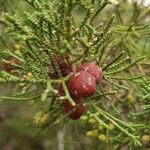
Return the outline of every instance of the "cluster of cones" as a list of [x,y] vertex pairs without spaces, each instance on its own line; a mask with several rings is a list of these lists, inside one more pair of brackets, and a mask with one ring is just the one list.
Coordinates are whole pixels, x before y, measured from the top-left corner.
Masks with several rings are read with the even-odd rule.
[[[65,100],[63,106],[64,104],[64,110],[67,114],[68,112],[68,117],[74,120],[76,120],[80,118],[82,114],[86,111],[86,106],[83,104],[85,99],[90,96],[94,94],[96,91],[96,85],[100,83],[102,81],[103,77],[103,73],[101,69],[97,64],[93,62],[89,63],[84,63],[80,65],[80,66],[76,68],[69,64],[69,56],[68,56],[64,59],[63,59],[57,54],[53,54],[53,57],[58,66],[63,77],[65,77],[71,73],[72,73],[72,75],[66,83],[71,97],[77,105],[73,106],[68,102],[70,101],[66,100]],[[11,73],[14,69],[12,65],[11,67],[11,64],[16,64],[20,63],[14,58],[13,58],[9,60],[9,64],[5,64],[4,68],[5,70],[6,71]],[[58,79],[60,78],[57,72],[54,68],[53,66],[49,66],[49,70],[48,74],[51,79]],[[56,88],[58,91],[60,96],[62,96],[64,95],[64,91],[62,87],[62,85],[57,85]]]
[[[59,55],[54,54],[54,57],[57,64],[58,65],[62,75],[64,77],[66,76],[72,72],[73,74],[66,83],[69,91],[70,95],[76,104],[76,106],[72,106],[68,100],[65,100],[64,103],[64,110],[67,114],[68,112],[68,117],[74,120],[75,120],[79,119],[86,110],[86,106],[83,104],[85,99],[86,98],[92,95],[96,92],[96,85],[100,83],[102,81],[103,77],[103,73],[100,67],[93,62],[91,63],[84,63],[80,65],[80,66],[76,68],[71,66],[70,64],[65,62]],[[58,79],[59,77],[56,72],[55,70],[51,71],[49,73],[50,78],[54,79]],[[58,85],[57,89],[59,93],[61,96],[65,94],[61,85]]]

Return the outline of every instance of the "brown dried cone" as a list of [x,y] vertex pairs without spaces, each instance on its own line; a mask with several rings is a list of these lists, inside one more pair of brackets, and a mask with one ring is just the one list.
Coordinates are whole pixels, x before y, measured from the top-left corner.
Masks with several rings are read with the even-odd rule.
[[18,60],[15,58],[11,58],[9,61],[9,63],[6,62],[4,65],[4,70],[9,73],[11,73],[16,69],[11,65],[14,64],[19,65],[19,60]]
[[[72,70],[72,69],[71,65],[64,61],[58,54],[54,53],[53,56],[56,62],[59,67],[60,70],[63,77],[66,77]],[[48,74],[51,79],[58,79],[59,77],[59,76],[53,66],[49,66],[49,70]]]

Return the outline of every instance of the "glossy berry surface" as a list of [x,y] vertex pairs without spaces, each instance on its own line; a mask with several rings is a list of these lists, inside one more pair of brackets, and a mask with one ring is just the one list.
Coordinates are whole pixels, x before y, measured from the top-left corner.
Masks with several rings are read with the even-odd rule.
[[96,90],[96,86],[95,79],[92,75],[87,72],[84,71],[80,71],[76,73],[68,80],[67,85],[71,96],[77,98],[85,98],[90,96],[94,94]]
[[[80,106],[73,106],[66,100],[64,103],[64,111],[67,113],[69,113],[68,116],[70,118],[74,120],[75,120],[79,119],[86,110],[86,107],[81,103],[80,105],[79,102],[80,104],[81,100],[80,99],[76,99],[75,102],[76,104],[79,104],[79,105]],[[70,112],[71,111],[73,112]]]
[[15,58],[11,58],[9,61],[9,63],[4,64],[4,70],[10,73],[14,70],[14,67],[10,64],[17,64],[15,65],[19,64],[19,61]]
[[[63,77],[67,76],[71,71],[71,69],[69,68],[71,68],[59,55],[55,54],[53,54],[53,56],[56,62],[59,67],[60,70]],[[49,73],[48,74],[51,79],[58,79],[59,77],[56,71],[53,66],[49,66]]]
[[98,84],[102,81],[103,77],[103,73],[101,68],[97,65],[94,63],[85,63],[81,65],[77,70],[78,71],[85,71],[89,73],[95,77],[96,83],[97,84]]

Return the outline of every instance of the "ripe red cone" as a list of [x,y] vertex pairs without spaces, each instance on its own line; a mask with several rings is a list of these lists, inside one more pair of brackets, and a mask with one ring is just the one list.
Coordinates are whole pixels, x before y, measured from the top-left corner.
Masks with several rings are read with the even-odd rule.
[[89,73],[95,77],[96,83],[97,84],[101,82],[103,78],[103,74],[102,70],[99,66],[94,63],[85,63],[81,65],[77,70],[78,71],[85,71]]
[[[80,106],[75,105],[77,106],[73,106],[66,100],[64,103],[64,111],[67,113],[69,113],[68,117],[74,120],[75,120],[79,119],[86,110],[86,108],[82,103],[80,104],[79,103],[82,101],[80,99],[76,99],[75,102],[76,104],[79,104],[79,105]],[[76,110],[73,110],[74,109]],[[71,111],[73,112],[70,112]]]
[[67,83],[69,91],[71,95],[72,96],[76,98],[85,98],[90,96],[94,94],[96,90],[96,86],[95,79],[92,75],[87,72],[83,71],[78,71],[80,72],[75,73],[68,81]]

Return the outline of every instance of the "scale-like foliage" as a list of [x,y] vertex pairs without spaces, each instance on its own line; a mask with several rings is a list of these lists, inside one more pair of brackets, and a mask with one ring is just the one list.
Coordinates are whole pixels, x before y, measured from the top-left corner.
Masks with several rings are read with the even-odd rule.
[[[123,109],[119,109],[125,106],[131,106],[127,104],[126,97],[127,93],[132,89],[140,88],[141,93],[135,90],[135,91],[139,98],[139,104],[144,103],[144,100],[149,100],[149,86],[144,81],[144,75],[139,66],[144,57],[139,55],[138,51],[139,49],[135,43],[137,39],[149,33],[149,25],[138,25],[136,21],[138,20],[137,15],[133,17],[131,24],[128,26],[124,25],[118,10],[116,8],[116,17],[113,15],[102,22],[96,23],[101,13],[110,2],[109,0],[55,0],[51,1],[41,0],[25,0],[31,8],[29,12],[25,12],[22,19],[15,15],[6,14],[7,25],[8,25],[6,33],[12,36],[19,46],[19,51],[15,52],[9,49],[2,51],[3,55],[7,57],[12,57],[18,60],[19,64],[12,64],[8,61],[2,60],[13,67],[13,72],[9,73],[4,71],[0,71],[0,83],[5,84],[12,83],[16,86],[9,96],[2,96],[2,100],[21,101],[27,101],[34,100],[35,104],[41,107],[43,106],[42,111],[39,116],[35,117],[35,123],[41,123],[42,129],[53,123],[57,124],[65,120],[67,116],[63,111],[63,101],[67,100],[74,105],[74,101],[71,97],[65,82],[70,78],[70,74],[64,78],[54,56],[57,53],[68,65],[77,66],[84,62],[90,62],[95,61],[102,69],[104,74],[104,78],[102,82],[97,88],[96,93],[85,101],[88,111],[82,118],[85,123],[93,121],[92,123],[95,129],[87,133],[87,135],[93,136],[112,144],[117,144],[118,148],[122,144],[130,143],[130,145],[140,145],[139,136],[137,129],[145,126],[144,123],[135,125],[134,122],[135,120],[128,116],[129,112],[122,114],[118,111],[127,111]],[[54,79],[49,76],[49,66],[53,66],[60,79]],[[144,108],[145,112],[133,113],[134,116],[142,114],[142,115],[149,114],[149,102]],[[62,97],[59,93],[55,85],[61,85],[65,93]],[[119,18],[120,24],[114,27],[113,22],[115,18]],[[81,18],[77,18],[77,11],[81,12]],[[132,100],[134,99],[130,93],[128,99]],[[71,57],[68,63],[66,56]],[[136,109],[132,108],[126,108],[132,111]],[[77,109],[80,104],[79,104],[73,109]],[[45,117],[47,118],[43,121],[40,120]]]

